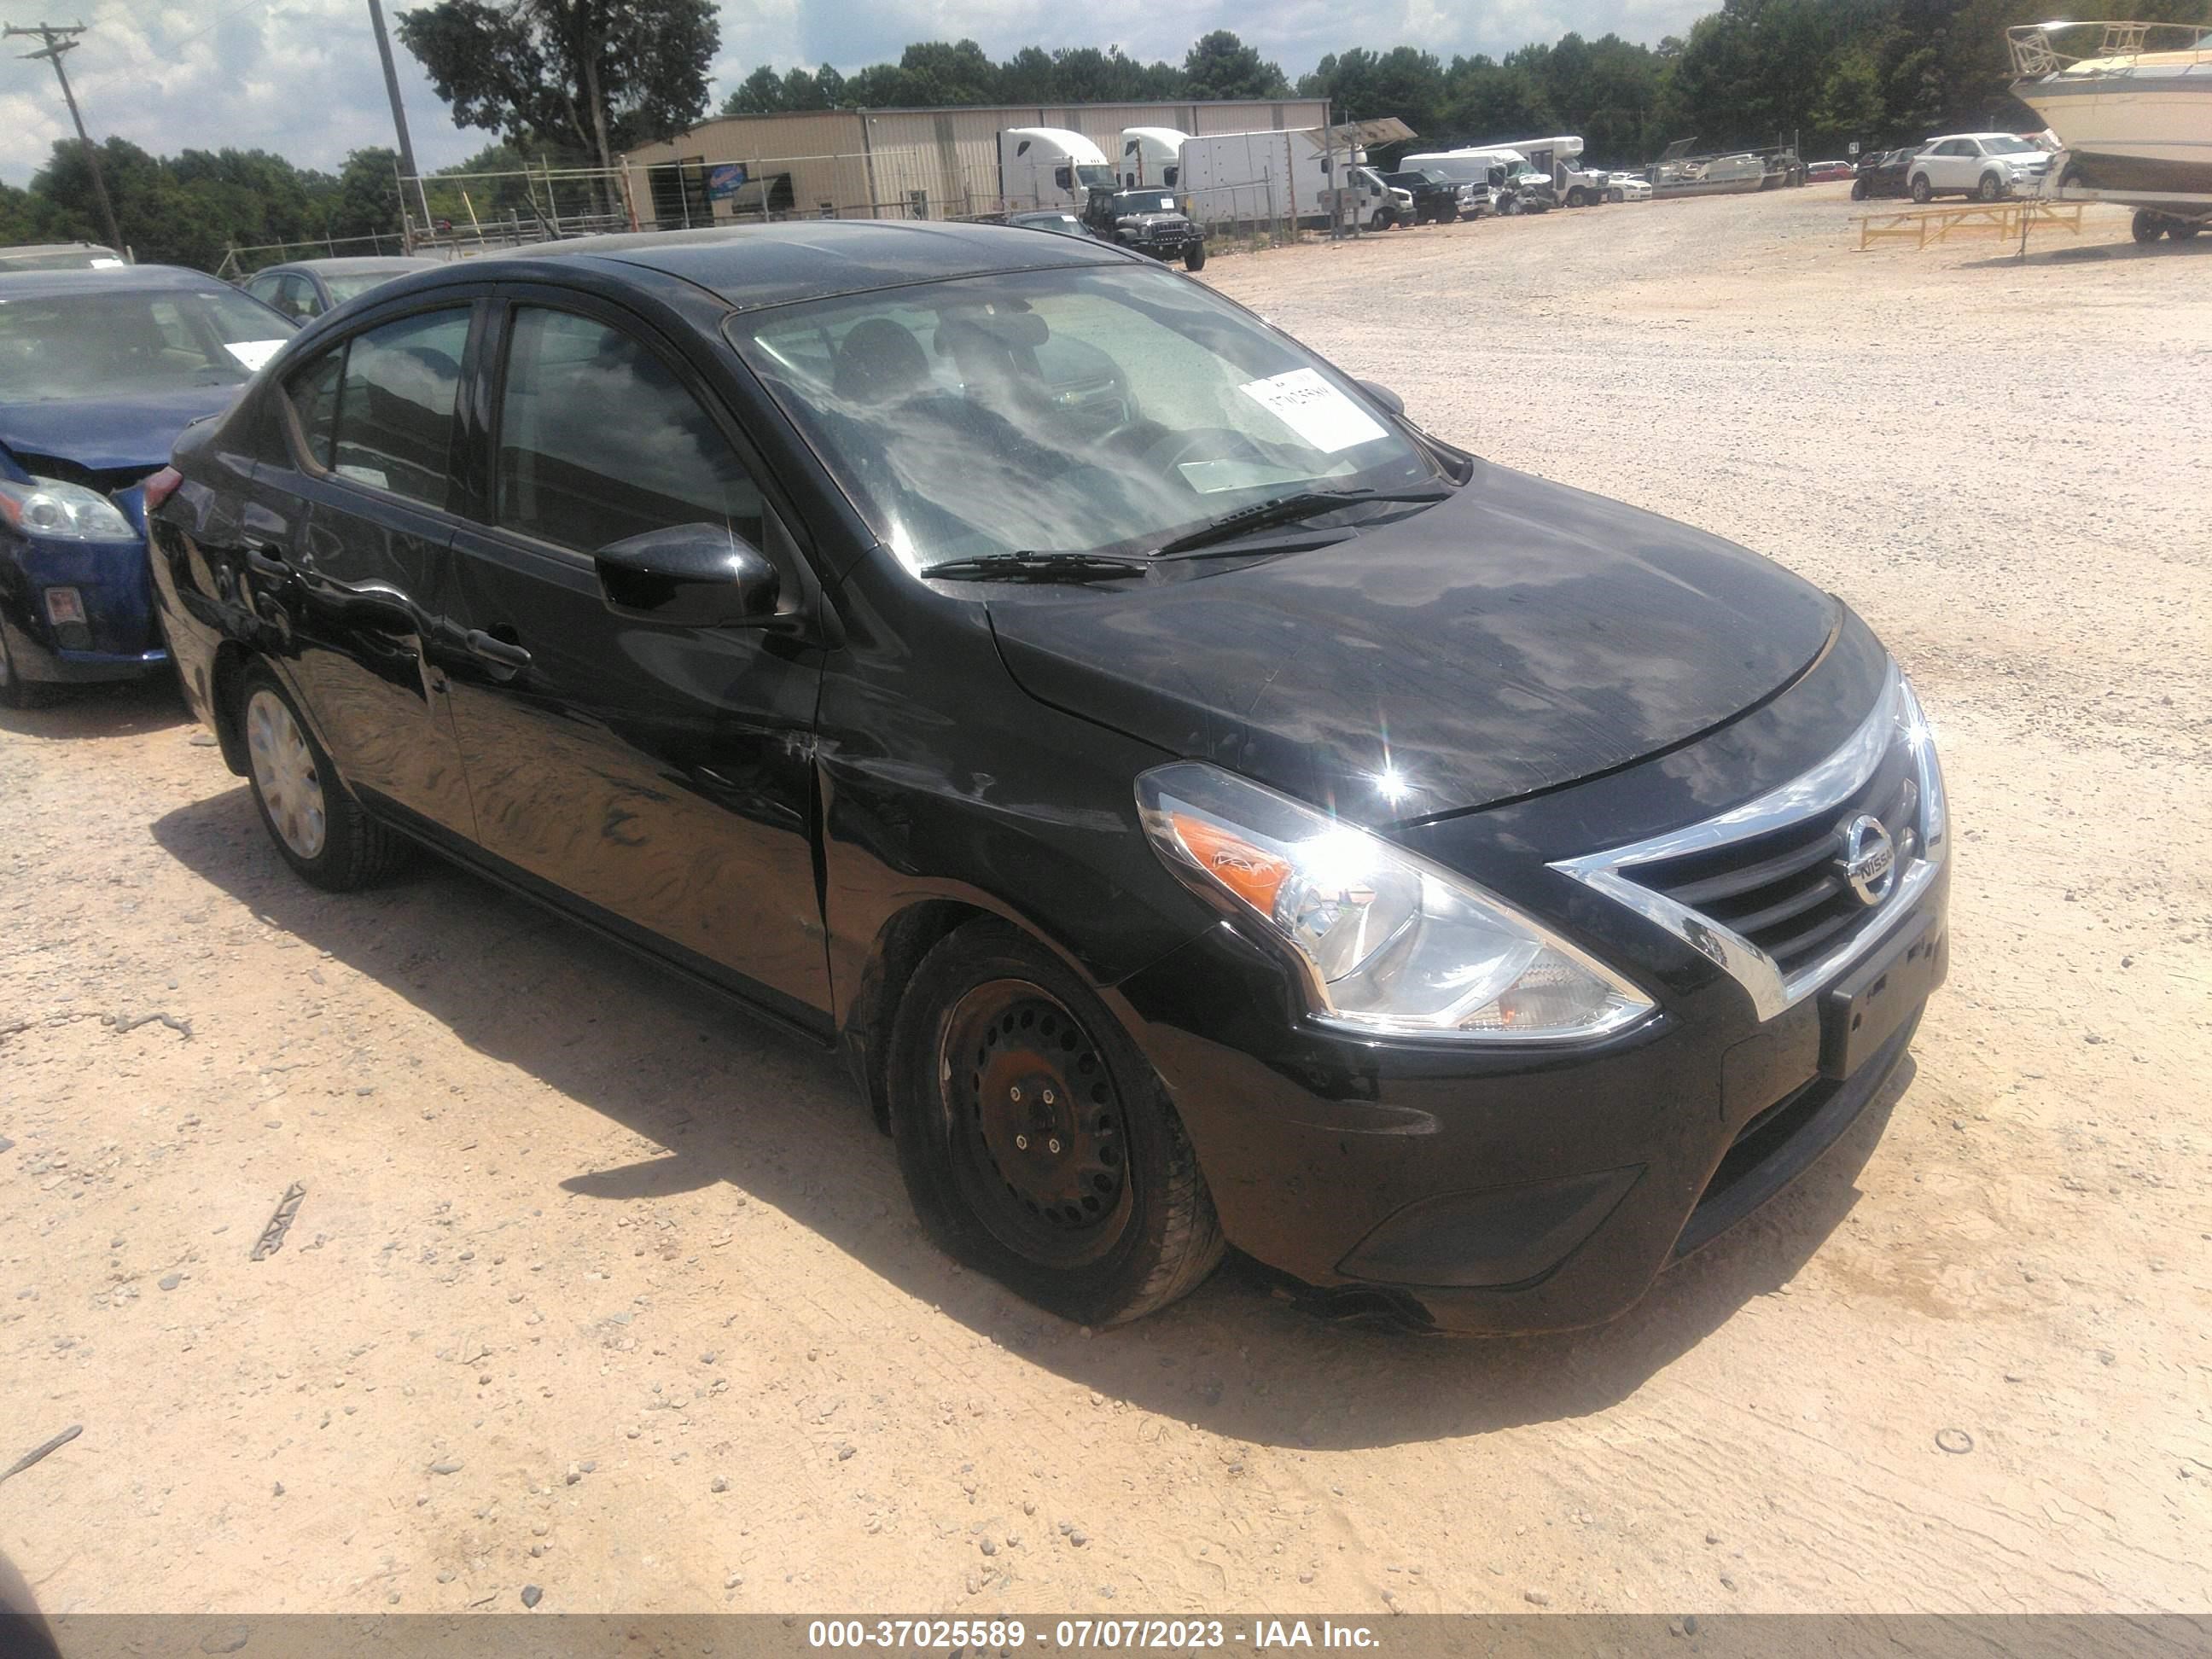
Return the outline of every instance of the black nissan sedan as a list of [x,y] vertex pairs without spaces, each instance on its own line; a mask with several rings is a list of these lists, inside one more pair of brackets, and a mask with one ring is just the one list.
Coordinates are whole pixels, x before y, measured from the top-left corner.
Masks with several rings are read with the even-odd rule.
[[1844,603],[1713,536],[1466,455],[1412,424],[1392,394],[1352,379],[1202,284],[1108,246],[978,225],[814,222],[574,242],[398,280],[289,341],[229,414],[191,429],[150,495],[159,605],[189,693],[292,868],[326,889],[370,882],[410,842],[446,854],[845,1055],[933,1237],[1041,1304],[1092,1325],[1136,1316],[1188,1291],[1231,1245],[1354,1311],[1468,1333],[1571,1327],[1607,1319],[1832,1144],[1896,1068],[1947,963],[1947,809],[1926,721],[1899,667]]

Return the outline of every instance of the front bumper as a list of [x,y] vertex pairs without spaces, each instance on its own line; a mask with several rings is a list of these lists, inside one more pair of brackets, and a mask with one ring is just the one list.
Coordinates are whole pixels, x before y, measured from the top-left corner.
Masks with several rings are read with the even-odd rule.
[[[1820,965],[1770,987],[1708,929],[1625,903],[1550,866],[1506,896],[1572,929],[1656,994],[1657,1014],[1607,1040],[1550,1047],[1364,1040],[1314,1025],[1275,950],[1225,922],[1115,989],[1118,1011],[1165,1081],[1201,1159],[1227,1237],[1250,1256],[1340,1303],[1441,1331],[1504,1333],[1583,1327],[1622,1313],[1672,1261],[1704,1245],[1800,1176],[1882,1093],[1948,966],[1948,832],[1939,853]],[[1542,848],[1578,833],[1614,846],[1636,828],[1662,830],[1718,775],[1804,793],[1817,816],[1827,790],[1850,812],[1863,791],[1887,787],[1881,764],[1861,781],[1835,769],[1896,708],[1878,645],[1856,623],[1799,687],[1717,735],[1604,781],[1407,833],[1406,841],[1453,868],[1490,870],[1484,847]],[[1928,797],[1941,799],[1930,750]]]
[[[160,669],[169,660],[154,619],[146,549],[143,542],[86,543],[11,536],[0,542],[0,621],[18,670],[27,679],[55,683],[88,683],[130,678]],[[76,589],[85,614],[83,622],[56,625],[48,617],[44,594],[53,586]]]
[[[1349,1311],[1373,1311],[1439,1332],[1504,1334],[1581,1327],[1610,1320],[1633,1304],[1671,1262],[1700,1248],[1800,1176],[1876,1098],[1908,1048],[1919,1017],[1916,1003],[1887,1041],[1840,1080],[1821,1076],[1821,996],[1809,997],[1763,1026],[1744,1008],[1706,1022],[1670,1015],[1587,1051],[1478,1054],[1339,1038],[1304,1026],[1285,1040],[1285,975],[1273,957],[1224,927],[1121,988],[1124,1017],[1169,1085],[1200,1154],[1227,1237],[1241,1249]],[[1947,953],[1948,872],[1899,928],[1929,921],[1934,948]]]

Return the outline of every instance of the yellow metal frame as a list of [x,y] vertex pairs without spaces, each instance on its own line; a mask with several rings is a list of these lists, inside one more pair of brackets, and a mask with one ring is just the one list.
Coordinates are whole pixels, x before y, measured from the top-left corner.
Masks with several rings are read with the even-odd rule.
[[1854,216],[1860,228],[1859,251],[1867,251],[1877,242],[1908,241],[1917,250],[1959,237],[1987,235],[1996,240],[2018,240],[2023,248],[2032,227],[2055,228],[2079,236],[2083,204],[2055,204],[2037,200],[2015,200],[1991,204],[1914,208],[1889,213]]

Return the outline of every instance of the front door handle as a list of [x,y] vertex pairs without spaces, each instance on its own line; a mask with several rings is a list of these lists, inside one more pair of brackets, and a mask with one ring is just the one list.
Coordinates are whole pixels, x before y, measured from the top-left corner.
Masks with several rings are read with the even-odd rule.
[[272,580],[288,580],[294,574],[289,565],[280,557],[274,556],[262,545],[249,544],[245,548],[245,562],[247,568],[254,574]]
[[528,667],[532,660],[531,653],[520,646],[501,640],[481,629],[474,629],[466,634],[465,644],[471,653],[487,662],[510,671],[518,671]]

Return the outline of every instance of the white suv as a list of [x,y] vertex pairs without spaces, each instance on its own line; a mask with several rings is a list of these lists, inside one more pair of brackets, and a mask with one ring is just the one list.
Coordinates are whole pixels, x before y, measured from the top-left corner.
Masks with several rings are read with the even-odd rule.
[[2049,153],[2026,139],[2006,132],[1946,136],[1931,141],[1910,163],[1907,185],[1913,201],[1925,203],[1936,194],[1958,193],[1986,202],[1996,202],[2034,184],[2049,168]]

